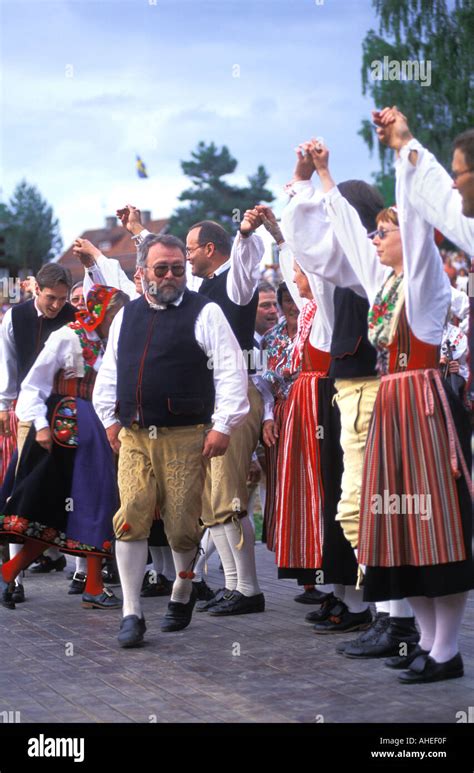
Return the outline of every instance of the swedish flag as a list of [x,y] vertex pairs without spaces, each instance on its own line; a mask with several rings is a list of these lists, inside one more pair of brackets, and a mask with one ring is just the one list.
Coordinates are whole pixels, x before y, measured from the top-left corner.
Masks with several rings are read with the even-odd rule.
[[148,178],[148,176],[145,165],[141,159],[137,154],[136,159],[136,165],[137,173],[140,178]]

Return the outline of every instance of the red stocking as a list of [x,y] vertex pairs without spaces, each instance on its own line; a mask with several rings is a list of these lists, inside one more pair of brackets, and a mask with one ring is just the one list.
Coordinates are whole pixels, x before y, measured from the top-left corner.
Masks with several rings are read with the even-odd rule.
[[1,568],[3,579],[8,583],[13,582],[20,572],[28,567],[37,557],[43,553],[47,546],[38,542],[26,539],[23,548],[15,557],[4,563]]
[[85,592],[94,595],[98,595],[102,593],[103,589],[103,580],[101,572],[102,566],[102,558],[98,556],[87,556],[87,577],[85,589]]

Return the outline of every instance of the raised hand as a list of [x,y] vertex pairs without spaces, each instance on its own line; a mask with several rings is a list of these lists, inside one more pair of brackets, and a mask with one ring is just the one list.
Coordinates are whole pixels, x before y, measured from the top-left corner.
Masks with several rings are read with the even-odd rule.
[[311,156],[314,167],[319,176],[323,172],[328,171],[329,167],[329,151],[325,144],[321,140],[313,139],[308,145],[309,152]]
[[409,128],[406,116],[395,106],[391,107],[386,107],[380,111],[372,111],[372,118],[379,141],[398,152],[402,147],[410,141],[413,137]]
[[73,247],[73,255],[80,260],[80,261],[86,268],[94,265],[97,257],[101,255],[101,251],[91,242],[89,240],[79,238],[75,240]]
[[256,207],[254,209],[250,209],[245,211],[244,216],[241,222],[240,228],[240,232],[244,237],[248,236],[258,228],[262,223],[262,219]]
[[315,170],[314,164],[309,149],[311,142],[303,142],[295,148],[297,159],[293,177],[293,182],[310,180]]
[[139,209],[128,203],[124,208],[117,210],[116,214],[123,226],[127,230],[133,235],[137,235],[143,230],[143,226],[141,222],[141,213]]
[[270,207],[263,205],[258,205],[254,208],[260,216],[263,224],[266,229],[272,236],[279,245],[285,241],[275,215]]

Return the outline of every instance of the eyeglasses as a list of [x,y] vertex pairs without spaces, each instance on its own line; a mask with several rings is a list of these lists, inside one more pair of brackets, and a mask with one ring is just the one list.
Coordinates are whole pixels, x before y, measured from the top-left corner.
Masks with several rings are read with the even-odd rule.
[[186,247],[185,251],[187,256],[188,256],[193,252],[202,247],[206,245],[204,244],[200,244],[192,248]]
[[474,168],[469,168],[458,172],[457,171],[453,171],[451,172],[451,176],[454,181],[456,181],[462,176],[467,173],[470,173],[474,171]]
[[382,240],[388,235],[386,234],[396,231],[401,230],[398,228],[394,228],[392,229],[380,229],[376,230],[368,235],[371,239],[375,238],[376,236]]
[[176,264],[172,265],[164,264],[160,264],[152,267],[146,265],[145,268],[154,273],[157,278],[163,278],[171,270],[173,276],[178,277],[182,277],[185,273],[186,269],[183,264]]

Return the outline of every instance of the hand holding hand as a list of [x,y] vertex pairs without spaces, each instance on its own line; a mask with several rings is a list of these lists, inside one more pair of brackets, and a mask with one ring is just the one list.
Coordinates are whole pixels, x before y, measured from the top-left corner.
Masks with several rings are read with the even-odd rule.
[[376,131],[379,141],[398,152],[406,144],[413,138],[408,125],[407,119],[396,106],[383,108],[381,111],[372,111],[372,118],[373,122],[376,127]]
[[139,209],[128,203],[124,208],[117,210],[116,214],[123,226],[127,230],[133,235],[137,235],[143,230],[143,226],[141,222],[141,213]]
[[266,229],[273,237],[277,244],[280,244],[284,242],[284,238],[274,213],[270,207],[263,205],[258,205],[254,208],[260,216],[263,224]]
[[262,224],[262,219],[256,207],[254,209],[250,209],[245,211],[244,216],[241,222],[240,229],[240,233],[245,237],[249,236],[253,232]]
[[73,247],[73,255],[80,260],[81,263],[86,267],[90,267],[94,265],[96,258],[100,256],[101,252],[93,243],[86,239],[79,238],[75,240]]

